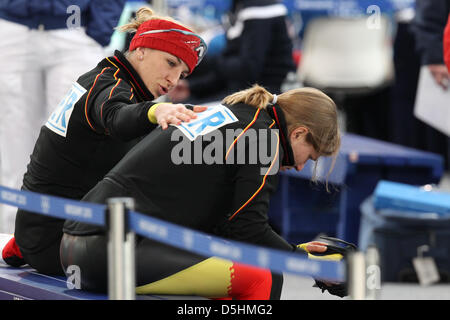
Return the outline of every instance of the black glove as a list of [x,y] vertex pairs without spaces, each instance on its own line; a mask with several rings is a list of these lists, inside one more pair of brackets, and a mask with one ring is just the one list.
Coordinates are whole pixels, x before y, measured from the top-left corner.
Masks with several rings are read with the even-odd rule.
[[[310,259],[315,259],[335,261],[339,261],[346,258],[350,252],[356,251],[357,249],[356,245],[337,238],[323,236],[319,236],[318,240],[323,239],[327,244],[327,251],[320,253],[315,252],[313,253],[309,253],[306,248],[307,244],[301,244],[296,247],[307,252]],[[346,282],[337,284],[328,284],[320,280],[315,279],[315,285],[313,286],[320,288],[323,292],[326,290],[331,294],[341,297],[344,297],[348,295],[348,290]]]
[[326,290],[330,293],[330,294],[338,296],[342,298],[348,295],[348,292],[347,283],[333,284],[327,284],[319,280],[314,279],[315,281],[315,285],[313,285],[313,287],[317,287],[321,289],[323,294]]

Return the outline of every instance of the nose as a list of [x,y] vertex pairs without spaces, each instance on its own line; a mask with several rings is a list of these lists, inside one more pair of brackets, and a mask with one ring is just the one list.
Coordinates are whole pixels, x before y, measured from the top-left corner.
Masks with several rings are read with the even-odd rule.
[[166,79],[167,79],[168,83],[169,89],[175,87],[177,84],[181,76],[181,72],[175,71],[169,73]]

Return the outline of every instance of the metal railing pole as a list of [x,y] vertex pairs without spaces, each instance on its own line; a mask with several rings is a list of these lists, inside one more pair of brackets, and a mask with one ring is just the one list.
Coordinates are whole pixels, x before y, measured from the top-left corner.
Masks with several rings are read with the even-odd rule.
[[379,262],[379,254],[378,249],[374,246],[369,246],[366,251],[366,278],[367,276],[366,284],[367,288],[366,289],[366,300],[378,300],[381,288],[381,272]]
[[134,233],[127,228],[127,210],[134,210],[134,200],[131,198],[113,198],[107,200],[108,210],[108,296],[110,300],[131,300],[135,299],[135,286]]
[[355,300],[365,300],[366,281],[365,258],[364,253],[357,251],[358,252],[351,253],[348,258],[348,290],[350,299]]
[[[124,256],[125,260],[125,300],[135,300],[136,296],[135,295],[136,282],[135,267],[135,235],[134,231],[127,227],[126,233],[125,244],[124,250],[125,250]],[[132,204],[127,210],[134,210],[134,200]]]

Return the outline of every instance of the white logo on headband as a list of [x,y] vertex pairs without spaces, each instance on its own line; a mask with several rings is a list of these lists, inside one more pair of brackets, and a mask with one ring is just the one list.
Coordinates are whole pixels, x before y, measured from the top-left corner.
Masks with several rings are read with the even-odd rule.
[[188,31],[177,29],[161,29],[159,30],[150,30],[139,34],[139,36],[142,36],[147,34],[151,34],[169,32],[176,32],[183,33],[181,34],[197,37],[198,41],[194,41],[190,40],[184,41],[184,43],[192,48],[191,44],[196,44],[200,40],[200,45],[194,49],[197,53],[198,54],[198,58],[197,65],[200,63],[204,56],[207,50],[207,46],[203,39],[201,37],[194,33]]
[[205,47],[201,45],[200,46],[195,49],[195,50],[197,53],[199,57],[203,57],[205,52]]

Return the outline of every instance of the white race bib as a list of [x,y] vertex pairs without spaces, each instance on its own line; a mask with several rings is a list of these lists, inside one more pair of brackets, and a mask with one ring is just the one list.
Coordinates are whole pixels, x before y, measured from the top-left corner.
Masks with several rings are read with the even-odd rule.
[[234,122],[238,121],[237,117],[226,107],[222,105],[216,105],[210,107],[206,110],[197,114],[197,118],[190,122],[183,122],[179,125],[173,125],[183,132],[184,135],[193,141],[199,136],[205,135],[221,127]]
[[82,96],[87,90],[80,85],[76,82],[74,82],[68,92],[61,101],[58,106],[55,110],[50,116],[45,125],[48,128],[59,135],[66,137],[67,130],[69,121],[75,104]]

